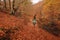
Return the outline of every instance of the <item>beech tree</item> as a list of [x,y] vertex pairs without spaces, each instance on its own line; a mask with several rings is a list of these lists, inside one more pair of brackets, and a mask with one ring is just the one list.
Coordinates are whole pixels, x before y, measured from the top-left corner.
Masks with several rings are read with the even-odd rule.
[[4,11],[7,11],[8,9],[8,12],[13,15],[18,15],[16,16],[23,14],[30,15],[30,12],[32,8],[31,1],[29,0],[3,0],[3,2],[2,2],[4,6],[5,9],[7,9],[7,10]]
[[7,3],[6,5],[6,0],[2,0],[4,1],[4,8],[8,8],[6,7]]

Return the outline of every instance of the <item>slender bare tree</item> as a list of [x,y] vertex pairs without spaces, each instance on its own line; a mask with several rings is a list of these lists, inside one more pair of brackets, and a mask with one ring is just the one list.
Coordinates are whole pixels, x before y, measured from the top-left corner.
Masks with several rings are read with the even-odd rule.
[[0,1],[0,6],[1,4],[1,0]]
[[1,7],[1,0],[0,1],[0,9]]
[[4,1],[4,8],[7,9],[6,4],[6,0],[2,0]]
[[12,7],[11,14],[14,15],[15,15],[15,10],[14,12],[15,8],[14,9],[15,5],[15,0],[13,0],[12,3]]
[[11,11],[11,0],[9,0],[9,8]]

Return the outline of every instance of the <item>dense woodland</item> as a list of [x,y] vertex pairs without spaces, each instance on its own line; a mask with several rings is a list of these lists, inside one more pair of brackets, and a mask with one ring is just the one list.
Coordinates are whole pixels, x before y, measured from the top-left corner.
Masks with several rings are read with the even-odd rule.
[[[0,6],[1,10],[9,13],[13,15],[16,15],[16,13],[20,13],[19,14],[23,13],[28,14],[26,13],[30,12],[31,8],[32,9],[31,5],[32,6],[30,1],[28,0],[16,0],[10,1],[12,0],[6,0],[2,1],[0,0]],[[26,8],[27,8],[27,9],[26,10]]]
[[2,0],[4,1],[0,0],[0,40],[60,40],[60,0],[44,0],[34,5],[33,6],[31,0]]

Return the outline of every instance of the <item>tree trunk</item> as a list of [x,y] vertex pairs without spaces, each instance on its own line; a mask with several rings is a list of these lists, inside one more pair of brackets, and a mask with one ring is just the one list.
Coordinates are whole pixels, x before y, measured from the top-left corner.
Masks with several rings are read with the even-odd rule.
[[9,0],[9,8],[11,11],[11,1]]
[[6,0],[2,0],[4,1],[4,8],[7,9],[6,4]]
[[15,15],[15,10],[14,12],[15,8],[14,9],[15,5],[15,0],[13,0],[12,5],[12,10],[11,14],[14,15]]

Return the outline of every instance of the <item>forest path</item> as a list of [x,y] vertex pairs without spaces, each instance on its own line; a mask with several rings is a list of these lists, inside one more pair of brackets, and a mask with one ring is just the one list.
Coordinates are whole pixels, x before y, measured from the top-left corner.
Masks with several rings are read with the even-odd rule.
[[[12,28],[17,27],[19,31],[15,30],[11,30],[15,32],[16,33],[11,34],[11,36],[12,40],[56,40],[60,40],[60,37],[57,37],[51,34],[44,30],[40,28],[39,29],[37,24],[34,26],[32,22],[33,16],[30,16],[28,17],[30,21],[27,22],[26,20],[25,22],[24,19],[21,19],[14,16],[13,15],[5,14],[1,12],[0,13],[0,27],[5,27],[3,28],[8,29],[12,27]],[[3,32],[2,31],[1,29],[0,33],[4,33],[3,34],[5,33]],[[26,24],[24,24],[26,22],[28,23]],[[3,36],[3,35],[2,34],[2,36]],[[16,39],[16,38],[17,38],[18,39]]]

